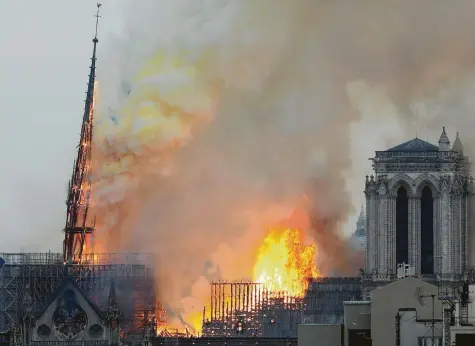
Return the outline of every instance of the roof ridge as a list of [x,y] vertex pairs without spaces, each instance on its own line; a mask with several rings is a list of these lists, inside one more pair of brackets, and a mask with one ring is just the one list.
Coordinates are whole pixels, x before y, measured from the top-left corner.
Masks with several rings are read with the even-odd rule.
[[385,151],[400,152],[418,152],[433,151],[437,151],[439,150],[438,146],[428,142],[416,137],[416,138],[411,139],[393,147]]

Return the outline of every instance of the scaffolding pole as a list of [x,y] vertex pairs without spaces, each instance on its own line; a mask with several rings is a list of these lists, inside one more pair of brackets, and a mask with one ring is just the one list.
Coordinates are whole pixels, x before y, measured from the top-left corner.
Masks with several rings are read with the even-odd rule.
[[203,336],[222,337],[256,336],[261,337],[295,337],[297,333],[297,324],[302,323],[341,323],[343,319],[343,301],[361,299],[361,279],[354,277],[343,278],[342,277],[309,279],[307,289],[303,297],[296,297],[284,292],[269,291],[263,284],[249,281],[241,282],[230,282],[224,281],[212,282],[210,286],[210,308],[207,315],[203,315]]

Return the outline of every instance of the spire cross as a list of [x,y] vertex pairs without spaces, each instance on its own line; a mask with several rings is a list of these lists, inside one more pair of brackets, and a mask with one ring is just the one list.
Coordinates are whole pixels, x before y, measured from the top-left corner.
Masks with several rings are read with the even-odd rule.
[[103,4],[97,3],[97,11],[95,15],[96,20],[95,33],[95,39],[97,39],[98,27],[99,18],[103,16],[99,16],[100,8],[102,5]]

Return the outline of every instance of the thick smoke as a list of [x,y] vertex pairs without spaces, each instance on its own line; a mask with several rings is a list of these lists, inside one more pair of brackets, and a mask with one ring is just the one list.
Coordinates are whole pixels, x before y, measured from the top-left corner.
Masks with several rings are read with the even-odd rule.
[[[99,146],[96,206],[103,223],[101,235],[107,239],[108,250],[153,251],[160,257],[159,274],[161,295],[176,312],[199,311],[204,303],[197,298],[208,293],[205,278],[237,279],[250,275],[254,251],[265,232],[265,226],[291,215],[295,208],[301,208],[304,194],[310,199],[316,220],[314,238],[328,265],[348,271],[347,247],[339,234],[357,200],[349,192],[362,196],[363,177],[370,169],[365,151],[362,163],[357,148],[381,149],[400,133],[392,133],[398,126],[403,129],[422,122],[429,132],[445,121],[451,126],[460,126],[462,140],[467,139],[474,124],[469,116],[474,107],[469,101],[474,67],[475,2],[469,0],[450,3],[443,1],[334,2],[311,0],[269,0],[147,1],[131,2],[125,11],[127,20],[123,33],[109,49],[106,66],[101,72]],[[359,122],[365,124],[364,131],[352,139],[353,125]],[[110,172],[104,164],[119,161],[120,165]],[[130,119],[144,116],[139,124]]]

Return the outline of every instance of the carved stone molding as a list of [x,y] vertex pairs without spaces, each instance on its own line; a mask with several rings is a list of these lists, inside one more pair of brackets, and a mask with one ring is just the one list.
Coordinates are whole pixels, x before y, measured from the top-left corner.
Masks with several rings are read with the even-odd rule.
[[392,196],[397,196],[398,191],[401,186],[405,187],[405,188],[407,192],[408,196],[414,195],[415,194],[414,185],[414,181],[411,177],[406,174],[401,173],[394,176],[389,182],[389,187]]
[[440,184],[439,179],[438,179],[432,175],[427,173],[419,176],[415,179],[414,183],[416,187],[415,191],[415,195],[420,198],[422,197],[422,190],[427,186],[431,189],[432,195],[433,198],[437,196],[440,192],[439,188]]

